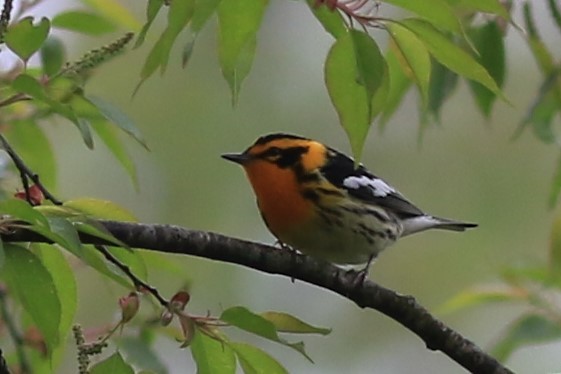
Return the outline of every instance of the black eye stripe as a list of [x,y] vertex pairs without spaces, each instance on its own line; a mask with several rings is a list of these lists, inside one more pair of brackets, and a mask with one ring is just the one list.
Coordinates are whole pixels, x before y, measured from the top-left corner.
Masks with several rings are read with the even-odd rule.
[[295,165],[300,159],[303,154],[307,153],[309,147],[303,146],[293,146],[295,147],[283,148],[275,147],[271,147],[265,150],[258,155],[258,157],[267,160],[276,164],[282,168],[289,167]]

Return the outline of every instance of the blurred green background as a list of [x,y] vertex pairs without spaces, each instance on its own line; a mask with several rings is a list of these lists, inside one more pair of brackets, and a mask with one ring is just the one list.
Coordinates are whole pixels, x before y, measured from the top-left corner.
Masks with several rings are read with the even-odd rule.
[[[180,51],[175,52],[166,75],[149,79],[132,99],[141,66],[162,22],[156,25],[144,46],[103,66],[90,83],[89,92],[115,103],[134,119],[144,134],[151,153],[129,141],[139,173],[139,191],[135,190],[126,174],[100,144],[92,153],[81,144],[79,134],[70,124],[62,123],[48,130],[59,162],[59,195],[65,199],[88,196],[112,200],[130,209],[143,222],[170,223],[273,244],[274,240],[261,221],[251,190],[241,169],[219,158],[220,153],[243,150],[261,134],[283,131],[315,138],[348,153],[350,148],[323,84],[323,62],[332,40],[311,15],[304,2],[272,1],[260,33],[254,66],[242,89],[238,107],[232,108],[229,90],[221,75],[216,54],[216,23],[213,19],[198,38],[193,55],[186,70],[180,69]],[[452,296],[470,285],[497,282],[504,267],[545,262],[553,212],[547,208],[547,198],[559,150],[538,142],[529,131],[513,142],[512,135],[539,86],[539,74],[519,32],[510,28],[507,39],[508,76],[505,91],[513,105],[498,102],[490,122],[478,114],[464,82],[443,109],[441,125],[430,125],[419,143],[418,95],[412,92],[383,132],[373,127],[366,144],[363,161],[371,170],[396,186],[404,195],[432,214],[480,223],[480,228],[461,234],[435,231],[406,238],[381,255],[370,272],[372,278],[384,286],[414,297],[432,311]],[[330,292],[287,278],[268,275],[238,266],[190,257],[166,256],[150,258],[151,282],[168,296],[190,281],[192,297],[188,310],[194,314],[219,313],[225,308],[242,304],[255,311],[277,310],[289,312],[313,324],[334,329],[328,337],[303,336],[308,352],[316,363],[311,364],[291,350],[267,342],[251,340],[271,353],[293,373],[464,373],[462,369],[442,354],[427,350],[420,339],[391,320],[374,311],[362,309]],[[502,305],[474,309],[438,317],[486,349],[508,325],[524,308],[519,305]],[[125,292],[86,268],[79,268],[80,292],[78,321],[89,327],[115,319],[117,298]],[[525,348],[516,352],[507,365],[519,373],[549,372],[561,369],[560,343]],[[177,343],[163,340],[157,344],[171,373],[195,372],[189,350],[180,350]],[[79,38],[69,52],[71,60],[99,44],[99,40]],[[537,1],[536,9],[546,42],[555,42],[555,35]],[[143,19],[145,2],[131,1],[122,3],[133,9],[139,19]],[[71,355],[63,370],[72,373],[75,364]],[[381,10],[387,16],[398,16],[384,5]],[[374,31],[384,46],[383,33]],[[233,333],[234,338],[247,339],[245,335]],[[176,268],[172,272],[166,266],[170,261]]]

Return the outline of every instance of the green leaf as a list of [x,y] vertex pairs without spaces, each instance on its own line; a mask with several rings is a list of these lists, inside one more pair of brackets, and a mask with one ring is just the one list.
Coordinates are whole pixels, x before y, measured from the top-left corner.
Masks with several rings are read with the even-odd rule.
[[80,239],[77,231],[69,220],[65,218],[47,216],[51,233],[47,237],[54,241],[57,244],[79,257],[82,247]]
[[526,345],[544,343],[561,339],[561,326],[540,315],[532,314],[528,314],[517,320],[510,326],[503,337],[497,342],[492,351],[493,356],[500,361],[506,361],[511,354],[518,348]]
[[344,36],[339,37],[330,50],[325,65],[325,80],[331,100],[337,111],[342,125],[349,137],[354,156],[359,161],[367,133],[376,114],[378,114],[373,105],[373,99],[380,89],[384,87],[384,77],[387,73],[387,66],[374,40],[364,33],[356,30],[352,30]]
[[41,47],[40,51],[41,65],[42,65],[44,74],[50,77],[58,73],[62,67],[64,63],[66,58],[65,53],[65,49],[64,45],[60,39],[53,36],[49,36],[45,41]]
[[231,325],[239,328],[243,330],[294,349],[305,357],[311,362],[313,362],[304,349],[304,342],[290,343],[279,337],[274,324],[261,316],[250,311],[243,307],[233,307],[224,311],[220,317],[221,320]]
[[397,52],[395,49],[395,43],[390,42],[390,47],[385,57],[388,68],[388,77],[390,84],[387,99],[380,120],[380,127],[383,129],[389,120],[402,102],[402,98],[409,89],[413,81],[405,74],[397,56]]
[[99,273],[107,277],[127,289],[134,290],[134,285],[132,285],[131,280],[127,277],[118,269],[109,264],[101,253],[91,245],[84,245],[78,256],[83,261]]
[[117,29],[116,25],[104,17],[98,14],[77,10],[72,11],[67,11],[56,15],[52,20],[52,26],[55,27],[69,30],[86,34],[97,36],[116,31]]
[[130,9],[113,0],[82,0],[105,18],[114,24],[118,25],[127,30],[138,31],[140,28],[140,23],[132,13]]
[[87,96],[86,99],[95,106],[106,119],[110,121],[148,150],[148,147],[142,134],[132,119],[117,107],[101,98],[94,96]]
[[[486,69],[497,84],[502,89],[505,77],[505,54],[503,36],[502,32],[496,21],[492,21],[480,27],[471,29],[468,33],[473,44],[479,53],[479,56],[475,56],[478,62]],[[470,81],[470,86],[473,94],[480,109],[486,117],[490,116],[493,104],[497,95],[477,82]]]
[[331,329],[313,326],[289,314],[280,312],[270,311],[259,314],[264,318],[273,324],[278,332],[292,333],[309,334],[316,334],[327,335],[331,333]]
[[450,31],[459,35],[463,33],[462,26],[459,20],[450,5],[444,0],[426,0],[422,1],[400,0],[384,0],[382,1],[408,10],[416,14],[429,21],[431,24],[436,25],[443,30]]
[[198,329],[195,329],[195,334],[190,346],[191,352],[194,360],[197,366],[197,374],[234,374],[236,371],[236,360],[233,352],[229,345],[214,339],[205,334]]
[[60,344],[53,353],[54,366],[60,363],[66,350],[65,342],[71,330],[77,308],[77,286],[73,270],[68,263],[66,259],[59,250],[45,244],[36,244],[37,253],[42,263],[50,274],[52,278],[60,304],[60,319],[58,335]]
[[239,361],[241,367],[245,374],[288,374],[288,371],[274,358],[262,350],[252,345],[241,343],[230,343],[229,345],[233,348]]
[[556,1],[557,0],[548,0],[548,4],[551,16],[555,22],[556,25],[561,32],[561,10],[558,5]]
[[455,44],[428,22],[418,19],[406,19],[401,23],[415,33],[423,41],[434,58],[454,72],[464,77],[480,83],[497,95],[504,96],[497,84],[481,64],[478,63],[471,55]]
[[149,0],[147,4],[146,15],[147,19],[141,30],[138,35],[137,39],[134,46],[135,49],[141,46],[144,42],[146,35],[150,28],[154,20],[162,7],[164,3],[164,0]]
[[136,188],[138,188],[137,170],[134,163],[118,135],[117,130],[110,122],[103,120],[92,120],[90,124],[92,128],[128,174]]
[[0,215],[9,215],[15,219],[21,220],[29,223],[36,226],[45,228],[49,228],[49,224],[46,218],[43,214],[36,210],[23,200],[19,199],[10,199],[6,200],[0,201]]
[[129,248],[126,244],[117,239],[100,224],[96,222],[92,221],[88,222],[80,221],[74,221],[73,224],[78,232],[98,238],[112,245],[124,248]]
[[129,364],[125,362],[123,358],[119,352],[117,352],[112,355],[104,360],[99,362],[91,367],[91,369],[87,372],[90,374],[105,374],[109,373],[114,374],[135,374],[134,370]]
[[336,39],[346,34],[347,28],[343,19],[340,13],[336,11],[332,10],[326,5],[317,5],[317,0],[307,0],[307,3],[310,9],[316,18],[321,24],[327,32],[328,32]]
[[193,14],[194,10],[194,0],[185,0],[183,1],[172,1],[168,13],[168,22],[166,28],[147,56],[143,67],[141,71],[141,80],[139,86],[154,73],[159,66],[164,73],[169,60],[171,49],[179,33],[185,28]]
[[138,221],[132,213],[123,207],[111,201],[92,198],[80,198],[66,201],[63,206],[93,217],[101,219],[115,220],[119,221],[136,222]]
[[47,99],[46,95],[41,84],[34,78],[26,74],[20,74],[12,81],[11,85],[14,90],[28,95],[39,100],[43,101]]
[[428,113],[434,117],[438,122],[440,119],[440,110],[445,101],[452,94],[458,83],[458,75],[453,72],[438,62],[433,60],[432,63],[431,77],[429,89]]
[[195,11],[192,18],[190,27],[193,33],[196,34],[202,29],[208,20],[216,11],[219,4],[222,0],[206,0],[204,1],[196,1],[195,6]]
[[6,128],[6,136],[13,148],[17,150],[18,155],[24,160],[29,168],[39,174],[41,183],[46,186],[52,193],[56,186],[56,162],[50,142],[42,130],[36,123],[31,120],[24,120],[20,121],[13,121],[10,126]]
[[60,342],[59,336],[61,327],[61,303],[53,277],[50,272],[36,255],[22,246],[4,243],[6,258],[6,265],[2,270],[2,276],[6,281],[11,292],[15,295],[38,328],[45,340],[50,355]]
[[528,35],[526,39],[533,54],[542,72],[546,75],[552,72],[554,68],[554,59],[551,53],[543,42],[540,36],[537,32],[533,19],[531,4],[530,2],[524,2],[523,9],[524,13],[525,27]]
[[15,24],[10,26],[5,36],[5,41],[9,48],[19,57],[26,62],[42,45],[49,33],[50,27],[50,22],[48,18],[43,17],[37,25],[33,25],[33,17],[25,17]]
[[475,11],[487,13],[495,14],[507,20],[510,20],[510,15],[506,7],[502,4],[500,0],[448,0],[448,3],[461,8],[466,11]]
[[268,4],[268,0],[225,0],[220,3],[218,7],[219,29],[218,49],[219,55],[219,60],[223,75],[229,85],[232,95],[232,102],[234,106],[237,103],[242,82],[248,74],[251,68],[255,52],[256,44],[256,36],[263,18],[265,10]]
[[398,60],[401,64],[405,73],[415,82],[418,87],[424,102],[428,103],[428,95],[431,67],[430,55],[425,45],[415,34],[404,27],[396,23],[389,23],[387,28],[393,43],[391,44]]
[[493,303],[501,302],[524,301],[528,299],[528,295],[526,291],[522,289],[512,288],[508,288],[491,288],[487,289],[483,288],[475,288],[465,290],[457,294],[448,300],[437,309],[437,313],[448,314],[456,311],[481,305],[487,305]]

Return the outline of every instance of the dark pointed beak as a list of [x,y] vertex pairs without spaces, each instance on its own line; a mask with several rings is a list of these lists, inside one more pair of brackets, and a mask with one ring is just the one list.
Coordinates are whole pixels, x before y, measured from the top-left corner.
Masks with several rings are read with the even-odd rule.
[[248,162],[251,158],[248,154],[244,153],[237,154],[235,153],[231,153],[229,154],[222,154],[221,157],[227,160],[243,165]]

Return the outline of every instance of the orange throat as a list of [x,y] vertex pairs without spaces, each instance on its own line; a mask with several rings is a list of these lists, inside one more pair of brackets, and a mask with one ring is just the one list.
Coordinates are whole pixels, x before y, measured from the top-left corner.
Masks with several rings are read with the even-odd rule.
[[275,236],[282,240],[283,233],[287,233],[307,222],[311,219],[314,213],[313,203],[302,196],[294,171],[289,168],[282,169],[271,163],[259,160],[256,160],[244,166],[245,170],[256,195],[259,208],[265,220],[268,227]]

